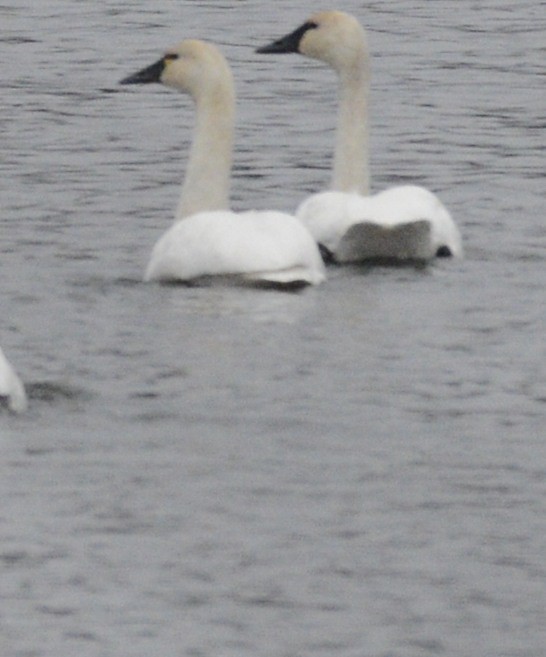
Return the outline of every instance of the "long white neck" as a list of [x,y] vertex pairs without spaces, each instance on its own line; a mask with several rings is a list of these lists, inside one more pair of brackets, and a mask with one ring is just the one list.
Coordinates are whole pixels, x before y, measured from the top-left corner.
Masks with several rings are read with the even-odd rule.
[[337,191],[356,192],[367,195],[370,189],[369,156],[369,121],[368,117],[369,75],[367,59],[363,58],[349,70],[339,71],[339,110],[334,157],[332,183],[332,189]]
[[176,218],[178,220],[201,211],[229,209],[230,183],[232,159],[235,108],[234,91],[229,83],[224,87],[211,94],[196,98],[196,121],[191,149]]

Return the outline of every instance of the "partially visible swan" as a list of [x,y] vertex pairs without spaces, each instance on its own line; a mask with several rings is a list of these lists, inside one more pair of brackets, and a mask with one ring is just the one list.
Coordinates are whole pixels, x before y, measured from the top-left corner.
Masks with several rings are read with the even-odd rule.
[[27,407],[27,398],[23,384],[6,358],[0,347],[0,396],[6,403],[9,410],[16,413],[23,412]]
[[338,75],[340,100],[331,190],[311,196],[300,205],[296,214],[308,227],[315,238],[336,262],[350,262],[373,258],[406,259],[427,259],[437,256],[462,256],[462,246],[459,232],[448,211],[433,193],[422,187],[408,185],[395,187],[370,196],[368,113],[370,69],[366,34],[359,22],[351,15],[338,11],[325,11],[314,14],[308,21],[286,36],[258,49],[258,53],[298,53],[323,61],[332,67]]
[[198,40],[187,40],[168,52],[156,63],[121,81],[122,85],[158,82],[190,94],[194,100],[197,114],[195,132],[175,223],[155,244],[145,275],[145,280],[195,282],[226,280],[237,283],[292,289],[322,282],[324,278],[324,266],[317,246],[308,230],[293,216],[276,211],[235,213],[228,210],[235,109],[234,86],[231,71],[224,57],[215,46]]

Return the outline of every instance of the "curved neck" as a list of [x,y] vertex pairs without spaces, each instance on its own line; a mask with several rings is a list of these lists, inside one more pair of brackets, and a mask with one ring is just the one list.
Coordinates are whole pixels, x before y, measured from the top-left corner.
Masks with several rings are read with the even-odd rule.
[[368,195],[370,187],[369,160],[369,137],[368,114],[369,79],[367,60],[363,59],[350,70],[340,72],[339,81],[339,93],[340,97],[332,180],[332,189],[337,191],[356,192]]
[[196,106],[196,121],[191,149],[176,218],[178,220],[201,211],[229,209],[230,184],[233,144],[235,105],[233,89],[227,87],[214,93],[195,98]]

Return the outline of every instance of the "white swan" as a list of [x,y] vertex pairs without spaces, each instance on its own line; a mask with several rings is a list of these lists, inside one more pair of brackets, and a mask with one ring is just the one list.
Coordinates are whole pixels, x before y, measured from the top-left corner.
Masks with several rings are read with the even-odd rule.
[[235,104],[233,78],[226,60],[215,46],[198,40],[187,40],[168,52],[158,62],[123,80],[122,84],[159,82],[190,94],[194,100],[197,114],[195,132],[175,223],[155,244],[145,275],[145,280],[195,282],[226,280],[237,283],[293,289],[311,284],[318,284],[324,280],[324,267],[316,244],[309,232],[295,216],[273,211],[235,213],[228,210],[233,140]]
[[6,358],[0,347],[0,398],[4,399],[9,410],[16,413],[23,412],[27,407],[27,399],[23,383],[21,381]]
[[337,262],[350,262],[373,258],[406,259],[428,259],[435,256],[462,255],[462,246],[459,232],[448,211],[433,193],[421,187],[408,185],[391,188],[369,197],[369,162],[368,111],[370,69],[366,34],[359,22],[351,15],[338,11],[323,11],[315,14],[295,31],[256,51],[260,53],[283,53],[296,52],[325,62],[335,70],[339,79],[340,101],[331,190],[311,196],[300,205],[296,214],[308,227],[315,238]]

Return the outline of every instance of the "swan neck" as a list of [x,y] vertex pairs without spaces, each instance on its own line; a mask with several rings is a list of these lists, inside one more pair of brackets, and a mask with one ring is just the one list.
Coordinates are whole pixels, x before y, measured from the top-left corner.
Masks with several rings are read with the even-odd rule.
[[355,192],[367,195],[370,189],[369,158],[369,74],[367,61],[364,59],[348,70],[341,71],[339,75],[339,109],[333,169],[332,189],[338,191]]
[[227,88],[214,94],[195,98],[196,108],[196,120],[190,153],[176,218],[178,220],[201,211],[224,210],[229,208],[230,186],[232,160],[235,105],[233,88]]

